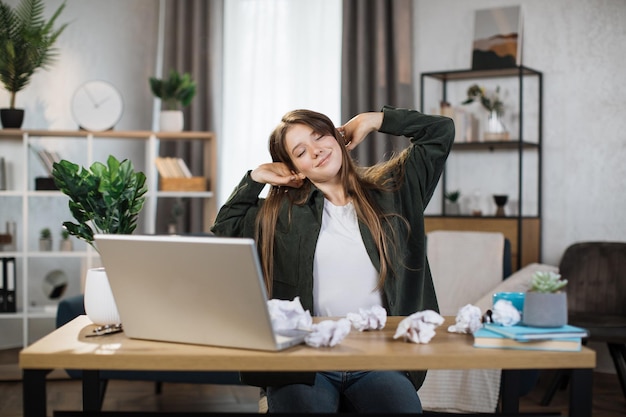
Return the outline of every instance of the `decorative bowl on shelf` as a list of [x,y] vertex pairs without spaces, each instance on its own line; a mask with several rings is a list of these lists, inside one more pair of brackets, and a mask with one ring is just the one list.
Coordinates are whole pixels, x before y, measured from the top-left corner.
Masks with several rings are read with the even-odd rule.
[[508,201],[508,195],[493,195],[494,201],[497,206],[497,210],[496,211],[495,216],[499,217],[503,217],[506,215],[505,212],[504,207]]

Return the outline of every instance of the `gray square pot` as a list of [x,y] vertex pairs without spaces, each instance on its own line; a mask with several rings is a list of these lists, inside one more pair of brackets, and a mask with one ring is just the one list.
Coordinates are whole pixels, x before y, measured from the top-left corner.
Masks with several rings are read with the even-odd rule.
[[525,297],[523,315],[523,322],[525,325],[539,327],[560,327],[566,325],[568,316],[567,303],[567,295],[565,292],[551,293],[541,293],[528,291]]

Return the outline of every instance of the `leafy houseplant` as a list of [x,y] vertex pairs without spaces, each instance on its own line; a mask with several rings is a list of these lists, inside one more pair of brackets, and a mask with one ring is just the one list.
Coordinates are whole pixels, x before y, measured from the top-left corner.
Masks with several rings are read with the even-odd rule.
[[467,89],[467,99],[461,103],[464,104],[469,104],[475,101],[479,101],[482,105],[489,113],[485,129],[484,138],[486,140],[509,140],[509,135],[502,121],[502,118],[504,110],[504,104],[500,98],[500,87],[498,86],[493,94],[488,94],[483,87],[474,84]]
[[[93,163],[89,169],[81,168],[77,165],[66,160],[53,164],[52,176],[59,190],[70,197],[69,205],[70,211],[77,223],[67,221],[62,224],[70,234],[85,241],[97,250],[94,241],[94,233],[117,234],[130,234],[136,229],[138,216],[145,202],[146,178],[142,172],[135,172],[131,160],[118,161],[114,156],[109,156],[106,165],[99,162]],[[84,302],[87,315],[95,324],[110,325],[120,323],[120,318],[104,268],[93,268],[88,270],[85,281]]]
[[152,91],[155,96],[161,99],[164,109],[160,114],[160,131],[182,131],[184,127],[184,117],[181,108],[189,105],[196,92],[196,85],[189,73],[180,75],[176,70],[172,69],[169,74],[169,78],[159,79],[152,77],[148,80]]
[[490,112],[495,111],[499,114],[503,114],[504,106],[499,96],[500,88],[501,87],[497,86],[495,91],[491,96],[486,92],[484,88],[474,84],[468,88],[467,93],[467,99],[461,103],[465,105],[469,104],[475,101],[479,101],[486,110]]
[[173,69],[169,73],[169,78],[159,79],[154,77],[150,77],[149,81],[152,93],[157,97],[161,99],[166,110],[180,110],[180,108],[188,106],[195,95],[196,91],[196,84],[192,79],[190,74],[186,73],[182,75],[177,71]]
[[19,120],[14,121],[19,125],[9,127],[21,127],[23,116],[23,110],[15,108],[16,94],[28,85],[31,77],[38,68],[47,69],[53,62],[57,56],[57,51],[53,46],[68,24],[61,25],[58,29],[53,28],[56,20],[64,8],[66,3],[61,4],[48,21],[43,18],[44,0],[22,0],[15,9],[11,9],[8,5],[0,0],[0,80],[10,95],[10,105],[8,110],[13,110],[13,112],[2,110],[3,115],[7,115],[7,119],[3,116],[2,125],[7,128],[9,114],[19,110]]
[[99,162],[93,163],[89,169],[82,168],[71,162],[64,160],[53,164],[52,176],[58,189],[70,198],[69,205],[70,211],[77,223],[67,221],[62,224],[70,234],[85,241],[96,249],[94,245],[94,233],[117,234],[131,234],[136,228],[138,215],[143,207],[147,190],[145,174],[141,172],[135,172],[131,160],[118,161],[113,155],[108,157],[106,166]]
[[568,281],[561,278],[560,274],[549,271],[538,271],[533,274],[530,288],[526,294],[524,302],[523,319],[524,324],[531,326],[542,327],[559,327],[567,324],[567,294],[561,290],[567,285]]

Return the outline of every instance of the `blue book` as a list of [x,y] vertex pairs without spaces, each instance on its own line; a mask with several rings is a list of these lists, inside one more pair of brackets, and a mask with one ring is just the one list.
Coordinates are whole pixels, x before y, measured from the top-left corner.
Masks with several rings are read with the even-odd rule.
[[561,351],[580,351],[582,345],[581,338],[577,337],[569,338],[543,339],[539,340],[521,342],[504,336],[498,333],[482,328],[474,332],[474,347],[481,348],[494,348],[505,349],[528,350]]
[[549,328],[535,327],[522,325],[508,326],[504,326],[493,323],[485,323],[485,328],[493,332],[497,333],[514,340],[524,342],[534,340],[540,340],[561,338],[583,338],[589,336],[586,330],[582,328],[570,325],[566,325],[561,327]]

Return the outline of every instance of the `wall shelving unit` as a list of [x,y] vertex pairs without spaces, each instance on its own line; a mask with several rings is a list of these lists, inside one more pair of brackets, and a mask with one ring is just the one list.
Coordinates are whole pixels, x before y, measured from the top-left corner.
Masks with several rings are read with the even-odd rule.
[[[514,110],[517,128],[511,133],[512,139],[502,141],[454,142],[451,154],[456,158],[462,158],[471,155],[478,156],[483,162],[492,158],[511,158],[511,154],[515,154],[517,167],[510,169],[510,177],[507,177],[515,202],[515,214],[504,217],[488,215],[476,216],[447,214],[444,195],[449,188],[449,166],[443,173],[440,185],[441,195],[441,208],[439,214],[427,216],[425,220],[426,231],[437,230],[467,230],[501,232],[511,241],[512,262],[514,271],[532,262],[540,262],[541,254],[541,186],[542,170],[541,163],[542,141],[542,73],[531,68],[521,66],[512,68],[488,70],[459,70],[427,72],[421,74],[420,107],[424,113],[427,102],[425,88],[435,85],[439,88],[435,96],[442,102],[448,102],[451,88],[466,87],[471,83],[480,83],[494,87],[500,82],[509,82],[517,98]],[[470,179],[478,167],[472,167],[470,172],[462,172]],[[529,172],[529,157],[534,161],[533,172]],[[528,205],[525,199],[532,200]],[[477,189],[483,184],[476,184]],[[531,187],[528,193],[529,181]]]
[[[7,190],[0,190],[0,233],[4,233],[5,222],[15,222],[17,227],[16,246],[8,251],[0,244],[0,257],[16,258],[16,270],[17,312],[0,312],[0,333],[3,337],[0,348],[9,347],[6,343],[26,346],[53,329],[58,300],[50,300],[42,290],[42,282],[50,271],[62,271],[67,277],[67,286],[62,297],[72,296],[82,292],[82,282],[87,269],[100,265],[98,254],[88,245],[72,237],[74,250],[66,252],[59,250],[60,233],[63,221],[72,220],[67,204],[69,198],[59,191],[35,190],[36,171],[45,172],[33,148],[54,144],[61,150],[61,157],[88,168],[95,160],[105,162],[109,153],[120,159],[131,158],[122,151],[118,141],[131,141],[140,157],[133,161],[135,168],[146,173],[148,190],[144,207],[140,216],[136,233],[151,234],[156,233],[157,215],[157,203],[160,199],[175,198],[189,198],[202,200],[203,214],[203,231],[208,231],[217,212],[215,187],[217,176],[217,154],[215,133],[211,132],[188,132],[114,131],[97,132],[79,131],[0,129],[0,156],[4,158],[7,175]],[[160,191],[158,173],[154,162],[163,141],[203,141],[203,173],[196,173],[206,178],[207,186],[206,191]],[[55,239],[52,251],[40,251],[38,246],[39,232],[42,227],[49,227]]]

